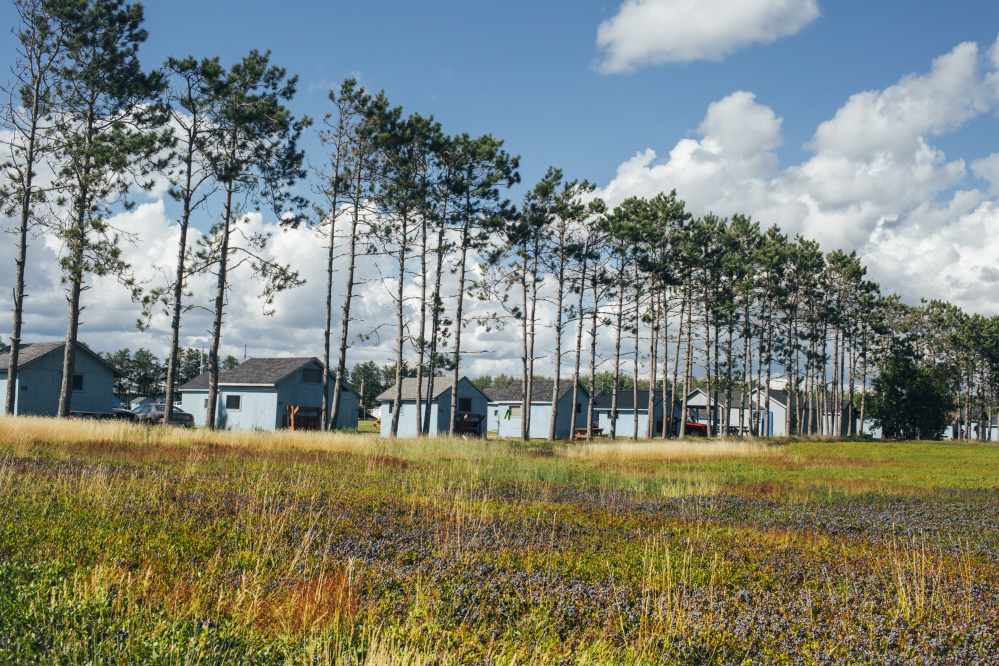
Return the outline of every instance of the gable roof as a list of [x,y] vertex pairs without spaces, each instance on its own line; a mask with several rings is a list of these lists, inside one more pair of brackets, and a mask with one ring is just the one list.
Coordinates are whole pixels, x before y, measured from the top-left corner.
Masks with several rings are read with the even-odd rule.
[[[699,387],[694,389],[687,394],[688,402],[695,393],[700,393],[706,397],[706,402],[710,405],[713,401],[715,391],[709,392],[704,389]],[[736,390],[732,390],[731,395],[730,409],[735,409],[740,408],[742,401],[743,392]],[[724,407],[727,393],[727,390],[717,390],[717,406]],[[749,402],[753,403],[751,397]]]
[[[521,402],[524,394],[524,384],[523,380],[519,380],[502,389],[488,389],[486,394],[490,402]],[[531,403],[551,404],[554,385],[554,380],[532,380],[531,385]],[[558,399],[562,399],[566,394],[572,391],[573,384],[571,380],[560,380],[559,384]],[[589,395],[584,386],[579,384],[579,392],[585,396]]]
[[[633,410],[635,402],[634,390],[619,390],[618,395],[618,410]],[[613,396],[613,392],[602,395],[595,403],[594,408],[598,410],[609,410],[612,408]],[[638,390],[638,410],[643,410],[648,411],[649,405],[649,390]],[[657,404],[661,403],[663,399],[663,390],[655,390],[654,403]],[[675,398],[671,390],[667,395],[667,400],[674,400]]]
[[[451,389],[454,383],[453,377],[434,377],[434,393],[431,400],[437,400],[442,394]],[[416,400],[418,384],[416,378],[402,378],[402,400]],[[379,402],[395,401],[395,384],[377,396],[375,400]],[[430,377],[421,379],[421,392],[423,399],[427,399],[427,395]],[[463,380],[476,391],[488,400],[488,396],[479,389],[464,375],[458,378],[459,383]]]
[[[37,360],[54,352],[62,352],[65,348],[65,341],[58,342],[34,343],[23,343],[19,346],[18,363],[19,369]],[[117,376],[124,377],[124,373],[122,372],[84,344],[77,342],[77,352],[84,351],[107,367]],[[10,346],[5,346],[0,351],[0,373],[9,371],[10,355]]]
[[[313,361],[322,369],[322,364],[317,357],[276,357],[274,358],[250,358],[232,370],[220,372],[218,380],[219,386],[245,385],[274,386]],[[209,373],[205,372],[179,387],[177,391],[209,390]],[[341,380],[342,387],[353,393],[359,394],[346,380]]]

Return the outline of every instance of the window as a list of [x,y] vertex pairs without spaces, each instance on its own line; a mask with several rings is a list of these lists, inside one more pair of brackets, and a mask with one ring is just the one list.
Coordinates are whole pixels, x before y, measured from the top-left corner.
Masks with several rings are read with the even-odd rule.
[[150,410],[150,405],[144,404],[138,407],[134,410],[136,414],[147,414]]
[[458,398],[458,412],[471,412],[472,408],[472,398]]
[[207,409],[208,405],[208,400],[206,397],[204,400],[204,408]]
[[315,368],[306,368],[302,370],[302,381],[305,383],[322,383],[322,370]]
[[228,410],[240,410],[241,406],[241,395],[227,395],[226,397],[225,408]]
[[581,412],[582,404],[577,402],[575,412],[578,414],[582,413]]
[[393,410],[393,404],[395,403],[389,402],[388,405],[388,410],[389,414],[392,414]]
[[521,417],[522,413],[522,407],[518,405],[516,406],[510,406],[510,417]]
[[73,391],[84,391],[84,376],[81,374],[75,374],[73,377]]

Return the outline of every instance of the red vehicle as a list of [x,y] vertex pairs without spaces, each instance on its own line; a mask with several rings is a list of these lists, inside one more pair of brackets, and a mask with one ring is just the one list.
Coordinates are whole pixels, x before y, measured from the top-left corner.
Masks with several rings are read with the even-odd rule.
[[686,422],[684,428],[686,436],[697,437],[708,437],[708,431],[707,426],[708,425],[694,422]]

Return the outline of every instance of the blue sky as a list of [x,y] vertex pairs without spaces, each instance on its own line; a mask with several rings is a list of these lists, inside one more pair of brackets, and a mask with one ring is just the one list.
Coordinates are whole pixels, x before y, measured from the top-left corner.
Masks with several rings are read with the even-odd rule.
[[[424,3],[382,0],[359,2],[172,1],[146,3],[149,39],[142,56],[151,66],[171,54],[219,55],[229,63],[253,48],[273,50],[273,61],[302,77],[301,93],[294,106],[302,113],[319,116],[326,111],[325,89],[353,73],[372,89],[385,89],[391,101],[410,111],[436,115],[450,132],[491,133],[505,138],[510,151],[522,154],[525,183],[539,178],[550,163],[564,167],[568,173],[602,183],[610,179],[619,163],[645,147],[667,148],[697,127],[709,103],[737,90],[749,90],[784,119],[785,142],[780,152],[781,160],[799,161],[818,123],[829,118],[852,93],[889,86],[905,74],[926,70],[932,59],[966,40],[989,46],[999,31],[999,3],[991,1],[888,0],[820,2],[820,16],[797,33],[769,44],[756,44],[730,54],[721,62],[690,62],[645,67],[630,74],[600,74],[594,66],[601,56],[596,44],[597,26],[618,12],[615,2],[523,2],[488,3],[459,1]],[[947,144],[981,157],[987,149],[971,130],[948,138]]]
[[[410,112],[435,116],[449,133],[492,134],[505,138],[508,151],[520,155],[524,185],[510,194],[515,200],[553,164],[570,178],[590,179],[612,205],[629,195],[649,196],[675,188],[693,213],[750,214],[760,222],[820,240],[824,249],[858,250],[885,292],[898,292],[911,303],[922,297],[948,299],[970,310],[999,315],[999,108],[999,4],[992,0],[867,0],[631,0],[556,2],[265,2],[254,0],[156,0],[145,5],[149,39],[140,52],[144,64],[153,68],[170,55],[220,56],[229,65],[253,48],[272,51],[272,62],[301,77],[294,112],[319,118],[329,110],[327,92],[350,74]],[[321,349],[322,248],[307,232],[276,232],[271,248],[276,258],[299,266],[310,283],[277,299],[277,319],[262,318],[253,289],[238,282],[222,348],[236,354],[249,339],[253,356],[314,353]],[[165,320],[140,335],[133,327],[138,308],[110,284],[89,290],[83,337],[102,350],[120,347],[166,349]],[[137,210],[116,219],[120,227],[140,232],[141,241],[125,250],[140,278],[156,283],[175,234],[172,204],[156,191]],[[30,336],[53,340],[64,332],[65,310],[55,259],[59,245],[44,237],[32,245]],[[501,371],[518,352],[514,335],[470,331],[469,345],[480,350],[469,373]],[[360,287],[367,328],[384,319],[384,285],[374,279]],[[199,346],[206,340],[207,319],[194,310],[185,324],[184,345]],[[12,242],[0,244],[0,285],[13,282]],[[385,361],[387,351],[374,341],[357,346],[353,359]],[[261,231],[277,231],[265,212],[253,221]],[[10,3],[0,6],[0,23],[14,25]],[[311,134],[304,145],[313,160],[322,156]],[[0,50],[13,54],[12,36],[0,35]],[[0,289],[0,310],[10,311],[9,289]],[[204,230],[212,220],[204,216],[194,224]]]

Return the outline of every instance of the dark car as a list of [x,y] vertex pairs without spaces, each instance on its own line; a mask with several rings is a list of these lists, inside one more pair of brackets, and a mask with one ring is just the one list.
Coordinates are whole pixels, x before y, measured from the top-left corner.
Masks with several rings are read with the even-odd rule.
[[[139,406],[133,411],[140,423],[162,424],[165,416],[165,403],[148,403]],[[190,413],[186,412],[175,406],[172,412],[171,424],[186,427],[192,427],[194,424],[194,417]]]
[[112,403],[111,418],[121,420],[134,422],[138,420],[138,416],[130,410],[126,409],[120,401],[116,397],[112,396]]

